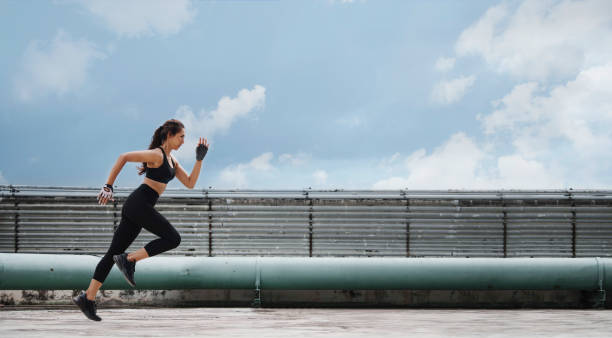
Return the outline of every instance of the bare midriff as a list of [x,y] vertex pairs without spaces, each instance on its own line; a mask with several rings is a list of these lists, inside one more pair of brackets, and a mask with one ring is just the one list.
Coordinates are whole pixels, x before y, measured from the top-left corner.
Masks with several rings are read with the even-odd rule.
[[164,192],[167,185],[167,184],[162,183],[145,177],[143,183],[149,186],[159,194],[157,195],[161,195]]

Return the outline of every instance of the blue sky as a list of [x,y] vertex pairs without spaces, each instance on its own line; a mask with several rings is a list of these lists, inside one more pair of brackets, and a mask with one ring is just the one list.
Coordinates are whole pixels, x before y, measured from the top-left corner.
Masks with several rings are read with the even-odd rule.
[[[0,184],[71,186],[98,186],[103,184],[120,153],[147,148],[154,130],[167,119],[178,118],[186,124],[187,142],[175,155],[189,173],[194,166],[197,137],[207,137],[212,145],[195,188],[288,189],[520,189],[611,188],[612,117],[612,4],[608,1],[339,1],[323,0],[301,1],[0,1],[0,102],[1,140]],[[133,164],[128,162],[114,184],[120,187],[134,187],[142,181]],[[183,187],[177,179],[169,187]]]

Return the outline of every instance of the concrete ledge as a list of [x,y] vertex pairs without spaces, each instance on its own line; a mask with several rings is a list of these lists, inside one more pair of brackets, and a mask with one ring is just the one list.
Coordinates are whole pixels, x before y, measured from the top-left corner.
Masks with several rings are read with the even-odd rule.
[[[352,308],[511,308],[592,308],[597,301],[597,293],[587,291],[565,290],[263,290],[261,294],[261,306],[266,307],[329,307]],[[100,308],[151,307],[251,307],[253,300],[253,290],[208,289],[204,290],[190,289],[188,290],[114,290],[100,291],[97,300]],[[71,298],[81,290],[0,290],[0,309],[64,307],[72,307]]]

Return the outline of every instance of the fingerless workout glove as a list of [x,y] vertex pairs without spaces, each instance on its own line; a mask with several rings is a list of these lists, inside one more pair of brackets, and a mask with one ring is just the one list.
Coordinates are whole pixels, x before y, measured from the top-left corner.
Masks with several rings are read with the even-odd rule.
[[98,195],[98,203],[99,203],[104,199],[109,200],[113,200],[113,189],[112,185],[106,184],[102,188]]
[[196,159],[199,161],[203,160],[208,150],[208,147],[207,147],[202,144],[201,144],[197,146],[196,151]]

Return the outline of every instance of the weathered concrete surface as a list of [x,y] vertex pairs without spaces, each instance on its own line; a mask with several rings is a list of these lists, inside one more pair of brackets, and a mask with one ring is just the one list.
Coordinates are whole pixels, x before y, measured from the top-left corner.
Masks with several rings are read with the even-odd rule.
[[[567,309],[593,308],[598,294],[573,290],[261,290],[262,307],[370,307],[387,308],[391,307],[422,308],[528,308],[554,308]],[[125,308],[134,306],[157,307],[186,307],[190,306],[205,307],[249,307],[255,299],[254,290],[234,290],[204,289],[202,290],[101,290],[97,296],[97,302],[102,307],[120,307]],[[71,305],[71,298],[78,294],[81,290],[0,290],[0,306],[42,306]],[[604,305],[612,308],[612,299]]]
[[475,337],[606,337],[612,332],[612,311],[602,310],[466,310],[372,309],[304,309],[298,308],[282,309],[225,308],[119,309],[98,309],[103,321],[95,322],[86,319],[78,309],[46,310],[18,310],[10,311],[5,309],[0,312],[0,337],[57,337],[76,336],[99,337],[164,337],[209,336],[240,337],[374,337],[378,336],[401,337]]

